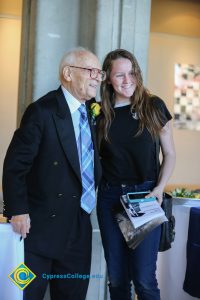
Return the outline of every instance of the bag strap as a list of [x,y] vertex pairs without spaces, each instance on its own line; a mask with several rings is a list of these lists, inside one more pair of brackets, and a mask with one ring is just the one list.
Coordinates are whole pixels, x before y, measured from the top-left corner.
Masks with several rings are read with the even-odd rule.
[[155,139],[155,148],[156,152],[155,150],[156,154],[155,152],[156,156],[156,177],[158,181],[159,172],[160,168],[160,162],[159,158],[160,150],[160,144],[159,139],[157,136]]
[[[158,179],[160,167],[159,152],[160,154],[160,145],[159,138],[156,138],[155,140],[156,156],[156,177],[158,181]],[[173,197],[169,194],[165,192],[162,194],[167,198],[171,198]]]

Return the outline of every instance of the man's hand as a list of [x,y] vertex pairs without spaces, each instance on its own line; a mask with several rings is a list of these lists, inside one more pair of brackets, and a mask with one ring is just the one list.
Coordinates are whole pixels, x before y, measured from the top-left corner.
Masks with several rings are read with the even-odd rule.
[[10,222],[13,228],[13,230],[21,235],[24,240],[27,237],[27,233],[29,233],[30,227],[30,219],[29,214],[24,214],[20,215],[12,216]]

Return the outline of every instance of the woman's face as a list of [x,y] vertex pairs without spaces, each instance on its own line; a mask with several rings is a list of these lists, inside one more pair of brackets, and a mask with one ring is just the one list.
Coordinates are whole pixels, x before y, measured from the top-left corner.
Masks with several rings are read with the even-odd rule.
[[133,94],[136,88],[136,80],[133,69],[132,64],[130,60],[125,58],[121,58],[114,60],[112,63],[112,67],[110,75],[109,83],[112,84],[115,94],[115,101],[116,103],[124,101],[130,100],[130,98]]

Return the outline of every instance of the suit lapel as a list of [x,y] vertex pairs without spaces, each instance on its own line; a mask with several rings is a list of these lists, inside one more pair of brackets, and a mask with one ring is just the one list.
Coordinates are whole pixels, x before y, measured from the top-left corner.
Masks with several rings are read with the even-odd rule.
[[98,152],[96,136],[95,127],[92,123],[92,119],[89,111],[90,107],[89,105],[90,101],[88,101],[88,103],[86,102],[87,111],[89,124],[91,132],[92,142],[93,140],[94,154],[94,168],[95,184],[97,185],[98,181],[99,182],[101,175],[101,166]]
[[65,98],[61,89],[60,87],[57,92],[58,108],[57,113],[53,115],[59,138],[63,148],[64,152],[66,155],[70,164],[71,164],[72,168],[80,181],[81,183],[81,176],[79,160],[76,141],[74,129],[70,111]]

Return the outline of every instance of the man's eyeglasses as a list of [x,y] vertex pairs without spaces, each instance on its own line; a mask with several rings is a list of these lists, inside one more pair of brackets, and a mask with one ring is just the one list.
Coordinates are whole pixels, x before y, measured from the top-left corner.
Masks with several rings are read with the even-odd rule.
[[106,72],[98,69],[96,68],[87,68],[75,66],[70,66],[68,67],[76,68],[80,69],[87,70],[90,72],[90,76],[92,79],[96,79],[100,74],[100,76],[101,81],[104,81],[106,78]]

